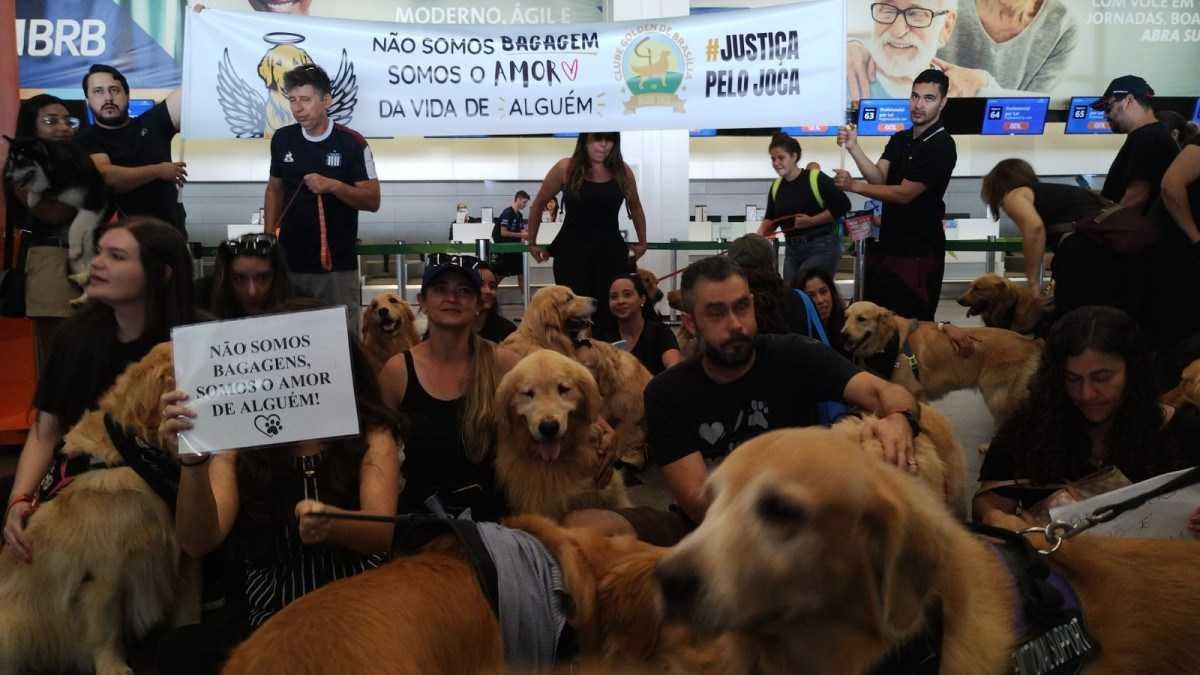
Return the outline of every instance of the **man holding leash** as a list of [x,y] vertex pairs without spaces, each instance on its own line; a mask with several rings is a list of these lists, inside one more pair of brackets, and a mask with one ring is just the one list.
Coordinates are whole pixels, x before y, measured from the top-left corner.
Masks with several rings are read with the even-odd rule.
[[913,128],[898,132],[890,138],[880,159],[873,163],[858,145],[856,131],[851,124],[839,130],[838,141],[850,154],[864,178],[855,180],[843,169],[835,170],[835,186],[883,202],[879,241],[870,242],[867,252],[864,298],[906,316],[929,321],[933,320],[940,294],[945,262],[945,236],[942,222],[945,212],[944,196],[957,160],[956,144],[941,122],[940,115],[946,104],[949,80],[943,71],[928,69],[919,74],[912,85],[909,107]]
[[357,335],[361,309],[361,289],[355,252],[359,210],[376,211],[380,208],[380,189],[370,148],[361,134],[333,122],[327,114],[332,101],[330,81],[325,71],[313,63],[290,70],[283,79],[295,124],[279,128],[271,138],[271,163],[264,208],[267,232],[277,229],[293,282],[308,290],[320,300],[331,305],[346,305],[349,309],[348,323]]

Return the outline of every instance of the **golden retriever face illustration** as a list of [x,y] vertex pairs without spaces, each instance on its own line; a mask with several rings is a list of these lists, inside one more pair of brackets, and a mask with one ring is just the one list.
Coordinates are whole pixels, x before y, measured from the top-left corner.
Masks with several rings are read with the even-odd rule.
[[278,44],[271,48],[260,61],[257,72],[268,90],[266,106],[266,127],[263,135],[268,138],[279,128],[292,124],[294,120],[285,91],[284,78],[285,74],[297,67],[314,63],[305,50],[290,44]]

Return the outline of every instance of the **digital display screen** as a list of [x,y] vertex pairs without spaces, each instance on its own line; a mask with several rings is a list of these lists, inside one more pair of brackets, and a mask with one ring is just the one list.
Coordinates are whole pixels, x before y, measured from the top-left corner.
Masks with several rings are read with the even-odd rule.
[[1200,123],[1200,98],[1198,98],[1194,109],[1192,117],[1192,121],[1195,122]]
[[905,99],[863,99],[859,102],[857,131],[859,136],[889,136],[912,126],[909,111],[909,101]]
[[1108,134],[1113,133],[1104,116],[1104,111],[1091,109],[1090,105],[1100,97],[1072,97],[1067,110],[1067,117],[1065,127],[1065,134]]
[[831,136],[836,136],[838,132],[838,126],[834,125],[804,125],[800,126],[781,127],[781,131],[793,137],[806,136],[812,137]]
[[[153,107],[157,102],[151,99],[129,99],[128,106],[128,113],[130,118],[134,118],[139,116]],[[95,123],[94,114],[89,106],[87,112],[88,123],[93,126]]]
[[689,137],[713,137],[717,135],[717,129],[713,128],[706,128],[702,129],[689,129]]
[[1049,98],[988,98],[985,103],[981,131],[982,135],[1039,135],[1043,133],[1049,104]]

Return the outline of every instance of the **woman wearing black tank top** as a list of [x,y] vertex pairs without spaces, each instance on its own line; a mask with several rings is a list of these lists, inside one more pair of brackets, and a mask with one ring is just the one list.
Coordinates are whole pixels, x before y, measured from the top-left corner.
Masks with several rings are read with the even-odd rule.
[[400,501],[403,511],[445,511],[455,516],[469,508],[474,520],[496,520],[506,510],[492,470],[495,415],[495,392],[501,378],[519,359],[517,354],[478,336],[474,329],[476,318],[482,312],[481,279],[477,269],[479,261],[471,256],[437,254],[429,255],[418,300],[428,319],[428,336],[409,351],[388,361],[379,376],[384,405],[405,415],[409,431],[405,446],[404,476],[407,482]]
[[1002,161],[983,179],[981,195],[998,219],[1001,209],[1013,219],[1023,235],[1025,267],[1031,290],[1040,295],[1039,275],[1046,243],[1054,247],[1053,269],[1055,317],[1061,317],[1075,308],[1091,305],[1105,305],[1119,308],[1134,316],[1139,315],[1145,288],[1144,262],[1116,252],[1095,237],[1084,235],[1071,236],[1076,222],[1092,216],[1110,203],[1095,191],[1070,185],[1041,182],[1031,166],[1022,159],[1007,159]]
[[[559,160],[548,172],[530,209],[529,252],[539,262],[554,256],[553,270],[556,283],[570,287],[575,294],[600,299],[605,299],[611,279],[630,270],[646,251],[646,223],[633,172],[622,159],[619,133],[586,133],[579,135],[572,157]],[[545,204],[561,190],[564,198],[565,221],[559,234],[546,250],[536,244],[536,238]],[[618,216],[623,201],[636,229],[637,243],[627,247],[618,230]],[[598,316],[607,317],[607,303],[598,302]]]

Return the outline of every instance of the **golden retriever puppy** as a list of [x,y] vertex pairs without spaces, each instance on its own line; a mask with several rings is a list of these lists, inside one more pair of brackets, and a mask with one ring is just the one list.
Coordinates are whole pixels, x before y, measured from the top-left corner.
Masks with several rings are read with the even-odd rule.
[[574,342],[587,335],[596,306],[596,299],[575,295],[568,286],[546,286],[536,292],[525,311],[517,330],[506,338],[502,344],[523,356],[539,349],[549,349],[569,356],[573,354]]
[[[914,458],[916,475],[955,513],[965,520],[967,515],[964,498],[966,483],[966,454],[954,435],[952,424],[941,412],[927,404],[920,404],[920,422],[921,432],[914,441]],[[846,433],[852,440],[863,441],[865,449],[882,459],[882,447],[876,439],[864,440],[865,427],[876,418],[872,415],[860,417],[846,416],[833,425],[832,430]]]
[[[739,657],[752,663],[753,672],[854,675],[870,672],[885,655],[923,630],[928,610],[940,609],[943,621],[940,672],[947,675],[996,675],[1012,672],[1017,615],[1011,577],[987,542],[963,529],[923,483],[858,449],[856,442],[832,430],[811,428],[771,431],[743,445],[712,473],[706,486],[712,501],[703,523],[660,562],[658,570],[669,615],[685,617],[697,630],[733,635]],[[1046,560],[1064,575],[1078,595],[1085,624],[1102,649],[1084,670],[1091,675],[1200,673],[1200,586],[1193,579],[1200,544],[1191,541],[1122,539],[1081,536],[1070,540]]]
[[[227,675],[260,675],[391,672],[421,674],[464,674],[506,672],[501,629],[457,543],[445,538],[434,541],[419,554],[395,559],[383,567],[324,586],[286,606],[235,651],[223,672]],[[702,641],[682,624],[664,622],[653,569],[665,550],[625,537],[608,537],[587,528],[565,529],[538,515],[506,519],[505,525],[532,534],[559,563],[570,598],[566,613],[576,635],[581,659],[592,664],[602,662],[619,673],[624,662],[666,673],[740,673],[732,664],[728,638]]]
[[965,292],[956,300],[959,305],[968,308],[967,317],[980,315],[986,326],[1011,330],[1023,334],[1032,334],[1043,318],[1043,308],[1027,286],[1015,284],[1006,278],[993,274],[986,274],[975,279]]
[[1174,407],[1190,404],[1200,408],[1200,358],[1189,364],[1183,371],[1180,384],[1170,391],[1165,393],[1161,398],[1161,402]]
[[652,376],[642,363],[632,354],[602,341],[588,340],[575,347],[575,359],[584,365],[595,377],[601,396],[601,416],[614,428],[613,448],[617,458],[629,465],[640,468],[645,464],[648,454],[644,425],[645,414],[643,393]]
[[[856,362],[863,364],[881,376],[905,387],[919,399],[936,400],[956,389],[978,388],[997,426],[1009,417],[1028,395],[1028,384],[1037,367],[1043,344],[1012,331],[996,328],[961,328],[975,340],[973,355],[964,358],[956,354],[948,337],[931,322],[913,322],[871,302],[861,301],[848,306],[842,332],[845,348]],[[909,345],[916,359],[916,374],[903,353],[904,344]],[[887,362],[874,365],[870,360],[886,354]]]
[[384,293],[375,297],[363,314],[362,328],[363,348],[378,371],[393,355],[405,352],[421,340],[417,331],[415,315],[410,305],[396,293]]
[[132,673],[123,655],[125,641],[145,636],[152,628],[171,620],[178,624],[199,621],[198,568],[195,562],[183,556],[176,542],[171,507],[123,461],[105,426],[106,414],[150,452],[158,444],[159,396],[168,390],[167,379],[173,373],[171,344],[165,343],[153,348],[143,360],[128,367],[101,400],[99,410],[88,411],[66,435],[62,452],[68,457],[85,457],[104,465],[78,474],[49,500],[40,503],[29,519],[27,532],[32,544],[32,563],[25,564],[6,552],[0,556],[0,673],[16,673],[26,669],[54,671],[77,669],[104,675]]
[[522,359],[501,381],[497,392],[498,442],[495,462],[497,478],[514,512],[539,514],[558,520],[568,512],[580,508],[621,508],[629,505],[621,475],[613,471],[608,483],[601,487],[596,485],[597,476],[603,472],[608,453],[601,447],[600,431],[594,427],[601,410],[600,393],[590,371],[578,362],[550,350],[539,350]]

